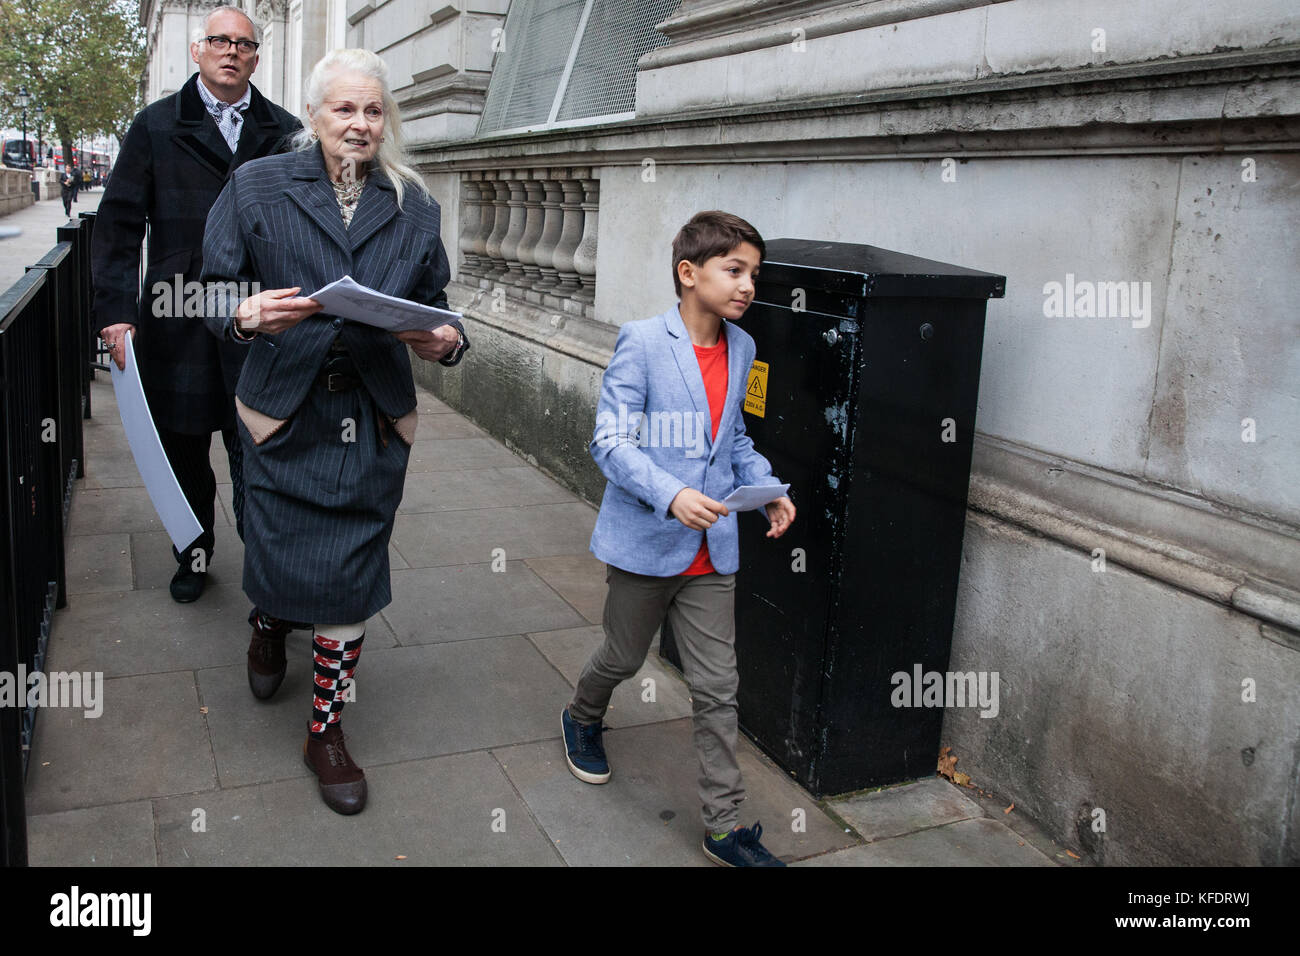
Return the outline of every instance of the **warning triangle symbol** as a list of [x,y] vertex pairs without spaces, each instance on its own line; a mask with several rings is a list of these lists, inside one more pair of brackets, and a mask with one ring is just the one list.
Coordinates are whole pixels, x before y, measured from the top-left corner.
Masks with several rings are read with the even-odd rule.
[[747,394],[756,398],[761,399],[765,397],[762,390],[760,379],[758,375],[754,375],[751,379],[747,390]]

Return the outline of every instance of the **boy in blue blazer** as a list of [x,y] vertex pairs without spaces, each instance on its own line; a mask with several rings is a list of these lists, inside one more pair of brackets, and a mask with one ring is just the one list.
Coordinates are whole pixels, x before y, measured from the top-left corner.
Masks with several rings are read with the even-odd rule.
[[[602,785],[611,776],[602,741],[602,721],[615,686],[641,669],[654,635],[665,619],[672,625],[693,699],[694,744],[699,760],[705,855],[718,864],[734,866],[783,866],[760,843],[761,826],[739,827],[738,806],[745,796],[737,759],[737,686],[734,615],[735,574],[739,565],[737,520],[720,501],[739,485],[780,485],[746,434],[742,409],[747,374],[756,353],[753,339],[733,323],[748,309],[765,246],[751,224],[726,212],[710,211],[694,215],[673,240],[674,283],[681,303],[658,317],[624,324],[603,380],[591,453],[608,480],[590,547],[608,566],[603,642],[585,666],[562,720],[568,767],[582,781]],[[766,506],[771,538],[781,537],[796,515],[791,499],[781,496]]]

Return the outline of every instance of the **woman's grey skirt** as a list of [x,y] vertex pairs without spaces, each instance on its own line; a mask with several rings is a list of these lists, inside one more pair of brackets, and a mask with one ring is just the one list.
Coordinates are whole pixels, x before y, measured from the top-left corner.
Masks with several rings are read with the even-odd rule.
[[410,449],[385,419],[381,425],[378,410],[364,386],[332,393],[317,380],[294,415],[260,445],[255,445],[245,424],[238,425],[244,450],[245,511],[244,591],[258,608],[273,617],[316,625],[361,623],[391,602],[388,546],[403,488]]

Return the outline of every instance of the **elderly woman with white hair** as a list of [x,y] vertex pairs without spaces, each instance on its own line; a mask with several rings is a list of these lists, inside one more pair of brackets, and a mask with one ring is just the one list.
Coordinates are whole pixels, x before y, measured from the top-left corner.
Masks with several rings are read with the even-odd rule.
[[[345,748],[339,715],[360,655],[366,620],[391,602],[388,548],[416,425],[416,400],[407,346],[421,359],[454,366],[469,346],[459,322],[428,332],[392,333],[324,313],[319,303],[303,295],[345,275],[384,293],[445,308],[449,266],[440,235],[440,211],[418,174],[403,161],[398,110],[388,87],[386,66],[375,53],[357,49],[331,52],[316,64],[308,81],[303,131],[297,151],[249,163],[233,174],[207,220],[203,260],[209,290],[205,320],[213,334],[249,348],[235,396],[245,460],[245,591],[254,604],[248,664],[249,687],[259,700],[272,697],[286,673],[285,637],[295,622],[311,622],[313,633],[313,705],[303,758],[316,774],[325,804],[340,814],[359,813],[366,801],[365,775]],[[235,293],[242,282],[262,291],[242,299]]]

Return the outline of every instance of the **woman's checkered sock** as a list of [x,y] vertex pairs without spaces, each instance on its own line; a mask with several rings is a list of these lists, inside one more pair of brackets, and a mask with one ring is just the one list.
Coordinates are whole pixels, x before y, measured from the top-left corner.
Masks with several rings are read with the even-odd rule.
[[314,658],[314,685],[313,714],[310,726],[311,735],[318,738],[323,735],[328,725],[338,722],[344,705],[345,685],[353,676],[364,639],[364,622],[352,625],[317,626],[314,630],[313,646]]

